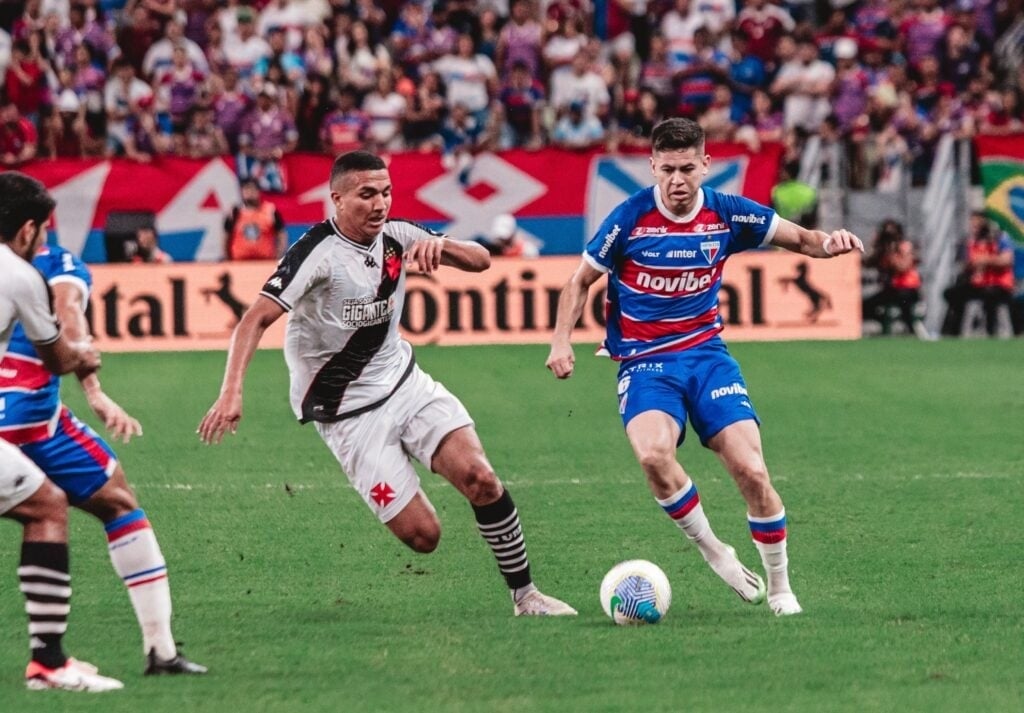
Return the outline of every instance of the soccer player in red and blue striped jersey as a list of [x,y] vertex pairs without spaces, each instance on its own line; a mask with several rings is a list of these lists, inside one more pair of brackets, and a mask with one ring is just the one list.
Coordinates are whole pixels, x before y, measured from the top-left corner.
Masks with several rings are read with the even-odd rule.
[[[844,229],[829,233],[807,229],[781,218],[771,209],[743,197],[720,193],[701,186],[711,159],[705,152],[704,132],[696,122],[679,118],[663,121],[653,130],[651,166],[657,185],[638,191],[614,209],[585,249],[581,263],[562,292],[547,366],[559,379],[569,378],[575,367],[570,335],[583,310],[591,284],[607,274],[607,333],[601,352],[620,362],[618,385],[619,408],[627,435],[658,503],[700,550],[710,567],[746,601],[757,604],[765,599],[776,616],[802,612],[789,584],[785,512],[782,501],[772,486],[763,457],[758,420],[738,365],[719,336],[723,328],[717,307],[724,263],[732,253],[770,245],[815,258],[829,258],[864,248],[859,238]],[[676,459],[675,450],[684,440],[687,417],[703,445],[714,451],[736,482],[747,504],[749,528],[767,574],[767,584],[741,564],[733,549],[716,538],[705,515],[695,485]]]

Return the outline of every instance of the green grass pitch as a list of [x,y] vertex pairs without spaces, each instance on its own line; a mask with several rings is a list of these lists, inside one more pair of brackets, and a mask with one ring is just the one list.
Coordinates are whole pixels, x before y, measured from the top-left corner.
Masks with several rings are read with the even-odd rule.
[[[109,566],[102,529],[81,512],[72,515],[73,610],[67,648],[125,681],[125,691],[101,695],[25,692],[21,679],[26,658],[25,618],[14,572],[21,533],[11,522],[0,526],[0,710],[9,713],[48,711],[159,712],[368,711],[1024,711],[1024,531],[1020,514],[1024,498],[1024,342],[872,340],[852,343],[733,344],[761,416],[767,461],[789,513],[791,573],[806,614],[783,620],[743,603],[712,574],[651,499],[617,420],[614,366],[579,347],[576,377],[559,384],[544,370],[545,346],[419,349],[420,364],[462,398],[475,418],[489,457],[520,506],[536,582],[579,608],[578,619],[516,620],[493,558],[476,533],[470,507],[437,476],[424,475],[424,486],[445,528],[439,550],[427,557],[410,552],[373,520],[311,428],[296,425],[286,404],[287,374],[279,352],[260,352],[251,366],[240,433],[219,447],[202,446],[193,431],[219,389],[224,356],[218,353],[106,355],[102,378],[108,391],[144,422],[145,437],[116,449],[156,530],[170,567],[177,634],[187,654],[212,668],[207,678],[142,678],[141,642],[126,593]],[[653,559],[673,584],[674,605],[661,625],[643,628],[615,628],[601,611],[596,592],[604,572],[619,559]],[[679,451],[717,531],[750,564],[758,564],[737,491],[711,454],[690,441]],[[77,414],[96,425],[72,383],[65,397]]]

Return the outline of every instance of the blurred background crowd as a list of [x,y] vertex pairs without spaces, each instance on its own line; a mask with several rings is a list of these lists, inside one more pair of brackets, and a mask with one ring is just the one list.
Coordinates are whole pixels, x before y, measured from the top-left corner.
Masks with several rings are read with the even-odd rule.
[[644,145],[654,123],[666,116],[698,118],[712,140],[735,140],[756,150],[763,141],[784,141],[792,159],[810,134],[843,144],[852,187],[886,187],[897,166],[909,166],[914,184],[924,181],[938,136],[1014,132],[1024,127],[1024,21],[1020,0],[789,0],[410,0],[127,0],[29,0],[0,3],[0,77],[3,81],[0,151],[7,167],[44,157],[124,156],[143,162],[162,154],[202,157],[234,154],[241,178],[256,177],[264,190],[275,190],[275,160],[288,151],[337,153],[362,146],[381,151],[439,151],[456,170],[477,150],[552,146],[617,151]]

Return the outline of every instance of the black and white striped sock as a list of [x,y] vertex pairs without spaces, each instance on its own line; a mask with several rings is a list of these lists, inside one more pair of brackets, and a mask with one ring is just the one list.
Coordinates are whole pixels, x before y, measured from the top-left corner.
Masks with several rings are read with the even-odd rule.
[[67,628],[71,593],[68,549],[66,543],[25,541],[22,546],[21,559],[18,574],[29,620],[29,633],[32,660],[50,669],[60,668],[67,660],[62,648],[62,638]]
[[492,550],[496,559],[500,570],[506,581],[509,588],[514,591],[528,586],[532,583],[524,538],[517,510],[509,493],[506,489],[496,502],[486,505],[473,507],[479,531]]

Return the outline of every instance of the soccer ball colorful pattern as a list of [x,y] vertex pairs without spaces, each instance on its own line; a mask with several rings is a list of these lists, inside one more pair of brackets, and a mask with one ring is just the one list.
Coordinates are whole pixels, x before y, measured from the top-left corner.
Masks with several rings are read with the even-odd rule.
[[617,564],[605,575],[600,588],[600,600],[605,613],[618,625],[651,624],[658,623],[668,611],[671,601],[671,587],[665,574],[657,565],[645,560],[629,560]]

